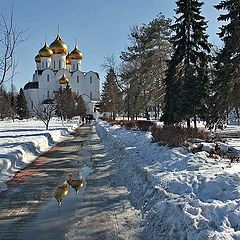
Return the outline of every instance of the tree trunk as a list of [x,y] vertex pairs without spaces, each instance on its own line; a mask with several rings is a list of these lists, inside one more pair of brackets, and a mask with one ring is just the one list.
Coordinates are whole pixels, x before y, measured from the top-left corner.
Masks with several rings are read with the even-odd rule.
[[227,117],[226,122],[227,126],[228,125],[229,115],[229,109],[227,105],[226,119]]
[[147,120],[151,120],[150,119],[148,111],[148,108],[146,108],[145,111],[145,116]]
[[157,113],[157,105],[155,103],[154,108],[154,113],[155,119],[156,121],[158,116]]
[[194,119],[194,128],[197,128],[197,118],[195,114]]
[[48,117],[46,121],[46,130],[50,129],[49,128],[49,124],[51,119],[51,117]]
[[239,120],[240,122],[239,115],[239,111],[238,107],[235,107],[235,109],[237,117],[238,127],[240,123]]
[[190,119],[187,119],[187,128],[190,128]]

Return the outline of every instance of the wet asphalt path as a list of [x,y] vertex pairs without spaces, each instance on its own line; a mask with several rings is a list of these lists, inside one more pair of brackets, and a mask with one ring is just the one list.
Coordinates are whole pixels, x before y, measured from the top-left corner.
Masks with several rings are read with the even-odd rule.
[[82,148],[81,143],[90,144],[91,134],[91,126],[86,125],[77,129],[73,138],[60,143],[47,152],[42,155],[24,169],[16,174],[8,183],[8,189],[0,194],[0,240],[10,240],[25,239],[24,234],[30,228],[32,228],[31,224],[34,220],[42,207],[52,199],[57,186],[61,185],[63,181],[67,178],[68,174],[72,173],[79,169],[87,161],[89,161],[91,153],[89,152],[89,157],[81,157],[81,152]]
[[[141,224],[141,213],[133,207],[129,200],[129,193],[126,188],[118,183],[119,174],[114,167],[114,158],[101,144],[93,126],[85,125],[77,129],[72,139],[62,142],[38,158],[15,176],[12,180],[8,182],[8,189],[4,192],[0,193],[0,240],[43,240],[60,239],[97,240],[104,239],[108,240],[123,239],[139,239]],[[78,172],[86,164],[91,167],[93,171],[89,176],[86,181],[85,187],[76,195],[73,189],[69,189],[69,194],[63,201],[60,211],[54,198],[55,189],[64,182],[69,174]]]

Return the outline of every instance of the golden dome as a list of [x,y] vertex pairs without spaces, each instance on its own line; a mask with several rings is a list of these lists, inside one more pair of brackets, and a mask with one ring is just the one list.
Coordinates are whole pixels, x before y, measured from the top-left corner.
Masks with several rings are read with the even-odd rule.
[[41,62],[40,55],[39,54],[35,56],[35,61],[36,63],[40,63]]
[[45,41],[45,45],[39,50],[39,56],[42,57],[51,57],[53,53],[53,52],[47,45]]
[[69,52],[68,55],[66,57],[66,64],[69,65],[71,64],[71,60]]
[[62,85],[66,84],[67,86],[69,83],[69,81],[66,77],[64,73],[63,76],[59,79],[59,83]]
[[63,42],[59,34],[58,34],[55,40],[50,44],[50,48],[53,52],[55,54],[62,54],[66,55],[68,53],[68,49],[67,45]]
[[77,46],[76,45],[74,49],[70,54],[70,58],[73,59],[77,59],[82,60],[83,56],[82,52],[80,51],[79,50]]

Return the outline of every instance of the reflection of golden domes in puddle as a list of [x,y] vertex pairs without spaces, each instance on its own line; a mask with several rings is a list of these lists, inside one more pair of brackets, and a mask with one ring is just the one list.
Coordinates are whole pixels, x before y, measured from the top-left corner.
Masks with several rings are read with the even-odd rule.
[[42,57],[51,57],[53,53],[53,51],[48,47],[46,43],[45,43],[43,47],[43,49],[42,47],[39,51],[39,56]]
[[70,55],[69,53],[66,57],[66,64],[69,65],[71,64],[71,60]]
[[70,57],[71,59],[75,59],[82,60],[83,56],[82,52],[79,50],[77,46],[75,46],[74,50],[70,53]]
[[59,34],[58,34],[55,40],[50,44],[50,48],[53,52],[55,54],[61,54],[66,55],[68,53],[68,49],[67,45],[63,42]]
[[58,203],[59,208],[61,205],[61,203],[64,197],[65,198],[67,196],[68,192],[68,185],[69,184],[65,183],[63,185],[58,187],[55,192],[55,195],[54,195]]
[[79,190],[79,189],[84,186],[84,183],[82,178],[76,179],[72,179],[72,175],[69,175],[68,178],[67,182],[76,192],[77,194]]
[[69,81],[63,73],[63,76],[59,79],[59,83],[63,85],[66,84],[66,85],[69,84]]
[[41,61],[39,54],[35,56],[35,61],[36,63],[40,63]]

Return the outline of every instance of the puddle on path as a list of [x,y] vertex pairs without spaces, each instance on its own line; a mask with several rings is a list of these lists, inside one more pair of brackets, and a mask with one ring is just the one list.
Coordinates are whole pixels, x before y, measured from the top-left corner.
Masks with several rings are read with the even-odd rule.
[[67,195],[63,198],[59,207],[54,193],[52,199],[45,205],[43,209],[41,209],[36,219],[32,224],[29,229],[26,233],[24,237],[25,240],[30,240],[34,239],[38,240],[55,239],[64,239],[64,235],[68,230],[68,228],[72,226],[75,222],[76,214],[75,216],[76,211],[79,207],[80,203],[83,199],[84,193],[87,186],[87,182],[86,179],[88,175],[92,172],[92,168],[88,166],[85,166],[80,169],[80,172],[76,172],[72,174],[72,179],[77,180],[76,178],[82,177],[83,181],[83,186],[80,187],[77,192],[70,186],[68,184],[68,191]]

